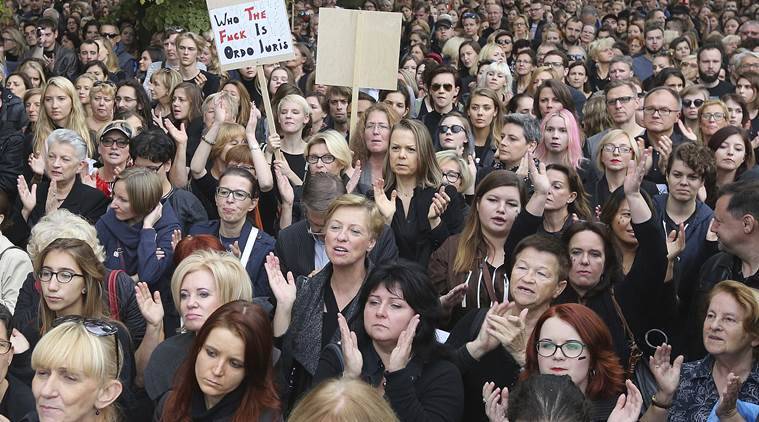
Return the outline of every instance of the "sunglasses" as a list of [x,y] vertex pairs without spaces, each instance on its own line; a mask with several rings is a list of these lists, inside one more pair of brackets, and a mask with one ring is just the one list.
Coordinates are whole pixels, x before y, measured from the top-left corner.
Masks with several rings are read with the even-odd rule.
[[701,99],[697,99],[693,100],[683,99],[682,101],[683,107],[687,108],[691,107],[691,105],[695,106],[696,108],[701,107],[704,103],[705,101]]
[[115,144],[120,148],[125,148],[129,146],[129,140],[121,140],[123,139],[116,140],[108,138],[102,138],[100,142],[100,144],[104,146],[105,147],[111,147]]
[[453,89],[453,85],[449,83],[444,84],[434,83],[430,85],[430,87],[433,92],[438,91],[442,88],[443,89],[447,92],[451,92]]
[[120,35],[117,33],[101,33],[100,35],[103,37],[108,37],[106,38],[112,39]]
[[82,324],[88,333],[97,337],[105,337],[113,335],[118,369],[120,370],[120,366],[119,341],[117,337],[118,329],[114,324],[109,321],[104,319],[88,318],[78,315],[69,315],[56,318],[53,322],[51,327],[56,327],[64,323],[70,322]]
[[446,133],[450,130],[452,134],[457,134],[462,132],[466,129],[463,126],[459,125],[453,125],[449,126],[445,125],[441,125],[440,127],[439,125],[438,131],[441,135]]

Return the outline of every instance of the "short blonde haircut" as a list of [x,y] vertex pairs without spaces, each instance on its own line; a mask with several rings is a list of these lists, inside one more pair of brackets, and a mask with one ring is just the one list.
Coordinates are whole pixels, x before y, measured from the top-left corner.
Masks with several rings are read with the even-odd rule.
[[589,54],[589,57],[595,61],[597,61],[598,56],[599,52],[605,49],[612,48],[615,42],[614,38],[602,38],[596,40],[591,43],[588,50]]
[[202,51],[202,50],[208,47],[208,42],[201,36],[193,32],[183,32],[176,37],[175,43],[178,49],[181,41],[188,39],[194,42],[196,46],[198,56]]
[[183,82],[182,76],[175,70],[167,68],[162,68],[152,73],[150,78],[150,82],[160,82],[163,86],[167,88],[170,98],[171,94],[178,85]]
[[362,195],[350,194],[344,194],[333,201],[328,209],[326,216],[325,221],[329,221],[337,210],[344,207],[364,209],[367,213],[369,225],[370,235],[372,239],[378,239],[384,228],[385,220],[375,203]]
[[498,45],[494,43],[487,43],[481,49],[479,53],[478,58],[479,61],[483,61],[488,60],[488,58],[491,53],[492,52],[497,49],[501,50],[503,53],[503,49]]
[[467,170],[468,166],[467,162],[454,150],[443,150],[436,153],[436,160],[441,167],[443,163],[451,161],[455,162],[458,165],[461,176],[461,187],[460,191],[463,192],[467,191],[474,183],[474,179],[469,171]]
[[27,245],[27,251],[33,261],[50,243],[59,238],[70,238],[79,239],[89,244],[92,248],[94,253],[101,262],[105,261],[105,250],[99,241],[95,227],[80,216],[73,213],[66,209],[59,209],[42,217],[39,222],[32,227],[29,241]]
[[208,111],[210,107],[213,107],[216,98],[220,98],[224,104],[228,114],[232,121],[236,121],[238,116],[239,110],[239,102],[238,98],[231,95],[225,91],[220,91],[210,95],[203,101],[201,108],[202,113],[204,114]]
[[132,211],[136,214],[136,219],[142,219],[156,207],[162,198],[162,186],[159,176],[153,171],[149,169],[140,167],[130,167],[121,172],[117,178],[115,183],[124,182],[125,188]]
[[603,136],[599,143],[594,159],[595,164],[600,171],[605,171],[605,167],[601,160],[602,150],[605,145],[610,143],[621,137],[625,138],[628,142],[632,150],[633,158],[631,158],[637,162],[640,152],[637,142],[626,132],[620,129],[612,129]]
[[386,400],[374,389],[368,384],[362,381],[343,378],[338,378],[322,382],[299,401],[288,418],[289,422],[352,422],[361,421],[384,422],[395,422],[399,420]]
[[343,174],[350,166],[352,162],[352,153],[344,137],[339,132],[330,129],[313,135],[308,141],[303,155],[307,158],[312,147],[318,144],[325,144],[328,151],[335,157],[341,168],[340,173]]
[[[120,343],[115,335],[100,337],[89,333],[82,323],[76,322],[65,322],[46,333],[39,341],[32,352],[31,365],[33,369],[46,369],[67,368],[82,373],[88,378],[96,380],[98,389],[110,381],[118,381],[118,376],[124,361],[124,354]],[[112,404],[100,411],[103,415],[103,422],[113,422],[119,420],[115,406]],[[91,392],[94,396],[96,391]]]
[[114,100],[115,100],[116,89],[115,86],[109,83],[94,83],[89,93],[90,101],[93,101],[94,97],[98,94],[102,94],[107,96]]
[[302,112],[310,118],[311,118],[311,109],[308,103],[304,97],[300,95],[296,94],[290,94],[285,96],[281,99],[277,105],[277,116],[280,113],[282,106],[285,102],[289,102],[294,104],[301,108]]
[[[759,339],[759,291],[739,282],[731,280],[724,280],[713,287],[708,296],[708,303],[710,303],[717,294],[724,293],[729,294],[739,305],[745,311],[746,316],[742,322],[744,330],[749,334]],[[757,348],[755,348],[755,357],[756,353]]]
[[243,140],[247,139],[244,127],[234,122],[224,122],[220,124],[215,144],[211,147],[211,152],[208,159],[212,162],[218,158],[226,162],[226,157],[222,155],[223,151],[228,143],[233,140],[239,138]]
[[468,39],[462,37],[454,36],[446,41],[442,48],[441,53],[445,59],[446,57],[452,65],[458,66],[459,56],[458,54],[460,46]]
[[253,297],[252,283],[248,274],[241,264],[239,259],[228,253],[221,253],[213,251],[201,250],[193,253],[180,262],[173,274],[171,281],[171,290],[176,310],[180,309],[180,293],[183,281],[188,274],[198,271],[209,271],[213,276],[220,304],[224,304],[236,300],[243,300],[252,301]]

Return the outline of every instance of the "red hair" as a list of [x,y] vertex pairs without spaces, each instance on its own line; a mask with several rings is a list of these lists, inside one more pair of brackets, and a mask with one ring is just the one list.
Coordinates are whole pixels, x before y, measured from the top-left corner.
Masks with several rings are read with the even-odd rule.
[[205,234],[199,235],[189,235],[183,238],[177,245],[174,251],[174,263],[177,267],[181,261],[194,252],[200,250],[208,250],[222,252],[226,252],[226,250],[219,239],[216,236]]
[[274,372],[272,360],[273,338],[273,329],[266,311],[260,306],[244,300],[236,300],[220,307],[210,316],[197,334],[190,352],[177,373],[172,391],[166,402],[161,419],[164,422],[191,422],[190,413],[193,392],[201,390],[196,379],[195,366],[197,357],[212,330],[216,328],[225,328],[237,334],[245,344],[244,357],[245,375],[239,387],[245,391],[231,420],[233,422],[244,422],[258,419],[265,410],[279,411],[280,404],[274,382]]
[[534,374],[539,374],[538,357],[536,347],[542,326],[546,320],[555,316],[570,325],[579,333],[581,341],[585,344],[590,356],[588,383],[585,394],[588,399],[593,400],[614,398],[620,393],[624,391],[624,371],[614,350],[610,332],[606,325],[595,312],[585,306],[578,304],[563,304],[550,307],[538,320],[528,342],[525,369],[519,379],[523,380]]

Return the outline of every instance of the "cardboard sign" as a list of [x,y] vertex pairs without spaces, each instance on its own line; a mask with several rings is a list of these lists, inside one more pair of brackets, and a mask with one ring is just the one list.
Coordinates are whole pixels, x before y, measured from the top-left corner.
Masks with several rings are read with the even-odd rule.
[[319,28],[317,54],[316,83],[326,85],[396,90],[397,85],[402,13],[391,12],[362,11],[331,8],[321,8],[319,14]]
[[284,0],[207,0],[211,25],[221,67],[225,71],[251,66],[280,62],[294,57],[292,37]]

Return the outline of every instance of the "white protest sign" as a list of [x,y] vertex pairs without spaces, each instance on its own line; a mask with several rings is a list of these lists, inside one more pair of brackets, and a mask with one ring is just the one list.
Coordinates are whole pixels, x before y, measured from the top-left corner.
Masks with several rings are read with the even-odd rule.
[[288,60],[294,56],[291,32],[284,0],[207,0],[210,21],[222,70],[230,70]]

